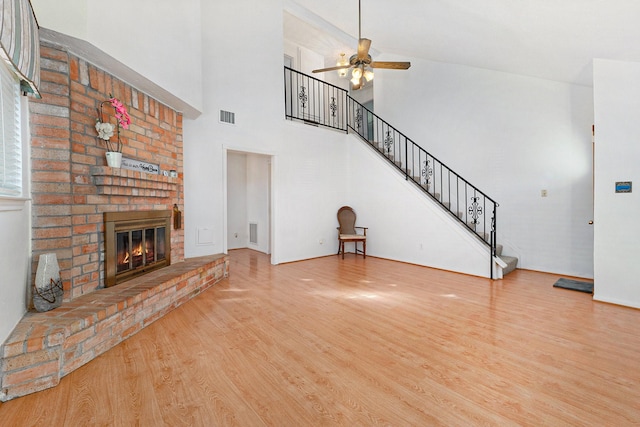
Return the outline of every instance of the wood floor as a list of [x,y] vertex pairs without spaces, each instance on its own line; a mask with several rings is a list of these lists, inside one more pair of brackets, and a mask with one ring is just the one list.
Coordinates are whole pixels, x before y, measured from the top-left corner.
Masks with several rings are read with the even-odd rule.
[[499,282],[368,257],[335,256],[271,267],[268,256],[248,250],[231,251],[230,278],[187,303],[128,340],[63,379],[58,387],[0,404],[0,426],[323,426],[426,426],[517,425],[624,426],[640,423],[640,311],[592,301],[590,294],[553,288],[556,275],[518,270]]

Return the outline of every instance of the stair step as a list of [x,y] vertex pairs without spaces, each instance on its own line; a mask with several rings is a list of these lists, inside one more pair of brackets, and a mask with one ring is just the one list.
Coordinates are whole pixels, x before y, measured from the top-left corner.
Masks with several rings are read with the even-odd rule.
[[[401,169],[409,175],[411,175],[412,169],[404,169],[401,161],[395,161],[395,154],[392,152],[387,152],[386,148],[383,142],[370,141],[371,144],[384,156],[392,161]],[[420,182],[421,177],[413,177],[416,182]]]
[[503,269],[503,275],[505,275],[513,271],[517,268],[518,259],[519,258],[510,256],[503,255],[499,257],[507,264],[507,267]]
[[[483,229],[483,225],[480,221],[478,224],[475,224],[471,221],[467,222],[467,224],[468,227],[474,230],[479,231]],[[484,233],[485,238],[486,237],[490,235],[489,233]],[[486,239],[487,241],[489,240],[487,239]]]
[[386,155],[388,154],[393,155],[393,153],[388,152],[386,147],[385,147],[383,143],[379,143],[373,142],[372,144],[382,153]]
[[407,175],[411,175],[411,169],[404,169],[402,166],[402,162],[393,162],[395,165],[399,167],[402,171],[403,172],[407,174]]
[[490,234],[488,233],[475,233],[478,234],[485,242],[489,242],[490,240]]
[[439,200],[440,196],[440,194],[431,192],[431,185],[425,182],[426,183],[422,183],[421,181],[421,177],[416,177],[413,177],[416,182],[420,183],[420,186],[428,192],[433,195]]
[[503,249],[503,245],[499,244],[497,244],[496,247],[496,255],[500,257],[501,257]]
[[384,143],[374,141],[370,141],[371,145],[384,155],[386,156],[388,155],[393,156],[393,153],[388,153],[386,148],[384,145]]

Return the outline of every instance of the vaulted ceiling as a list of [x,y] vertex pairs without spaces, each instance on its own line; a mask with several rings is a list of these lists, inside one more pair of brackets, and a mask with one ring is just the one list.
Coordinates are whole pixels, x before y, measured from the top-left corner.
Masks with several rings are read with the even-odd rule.
[[[592,86],[592,59],[597,58],[640,62],[640,1],[634,0],[362,0],[362,36],[371,39],[376,59],[405,57],[459,64],[583,85]],[[358,0],[285,0],[284,32],[285,37],[325,56],[328,63],[335,62],[340,52],[354,53],[358,35]]]

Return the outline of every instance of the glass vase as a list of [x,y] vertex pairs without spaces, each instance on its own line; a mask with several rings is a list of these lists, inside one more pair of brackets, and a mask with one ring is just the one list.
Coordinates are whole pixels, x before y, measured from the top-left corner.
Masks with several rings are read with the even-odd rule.
[[61,305],[63,295],[62,282],[60,276],[60,271],[56,253],[46,253],[40,255],[35,278],[35,285],[33,297],[33,301],[35,309],[40,312],[48,311]]

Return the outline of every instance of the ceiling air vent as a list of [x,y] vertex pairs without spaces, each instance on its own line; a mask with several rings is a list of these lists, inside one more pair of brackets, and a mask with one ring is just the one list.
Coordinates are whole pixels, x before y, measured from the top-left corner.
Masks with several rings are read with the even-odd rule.
[[221,110],[220,111],[220,119],[219,117],[220,122],[225,123],[231,124],[235,124],[235,113],[227,111]]

